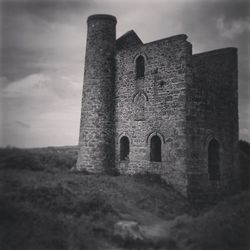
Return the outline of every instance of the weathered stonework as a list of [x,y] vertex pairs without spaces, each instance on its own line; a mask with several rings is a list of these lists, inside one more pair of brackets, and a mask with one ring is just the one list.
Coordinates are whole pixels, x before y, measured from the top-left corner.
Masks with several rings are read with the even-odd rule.
[[114,154],[114,134],[115,130],[114,117],[114,108],[115,64],[116,32],[116,17],[105,15],[97,15],[88,17],[88,31],[85,62],[84,81],[82,100],[81,121],[80,128],[79,151],[77,165],[78,170],[83,168],[91,172],[104,172],[107,167],[112,168],[114,164],[113,158]]
[[[187,36],[183,34],[145,44],[141,41],[134,31],[128,32],[116,40],[115,31],[116,18],[108,15],[95,15],[88,18],[88,34],[86,52],[81,121],[77,168],[95,172],[102,172],[116,170],[123,174],[132,174],[140,172],[148,172],[160,174],[167,182],[171,184],[184,195],[188,195],[192,199],[197,199],[205,193],[221,193],[230,188],[237,178],[238,156],[238,136],[237,51],[234,47],[192,55],[192,46],[187,40]],[[208,164],[208,146],[212,139],[219,143],[219,160]],[[209,177],[208,165],[212,167],[217,164],[219,168],[218,173],[219,179],[215,181]],[[120,144],[126,141],[126,145]],[[125,136],[126,140],[121,140]]]
[[[193,71],[193,80],[188,90],[186,115],[187,123],[187,141],[190,146],[188,151],[187,160],[187,172],[189,179],[188,191],[196,201],[204,196],[204,190],[210,199],[218,198],[221,195],[232,191],[237,187],[239,179],[238,160],[238,91],[237,58],[237,49],[233,48],[226,48],[209,52],[193,55],[192,59]],[[209,142],[214,138],[220,143],[220,180],[214,181],[209,181],[207,167],[208,169],[208,159],[207,155]]]

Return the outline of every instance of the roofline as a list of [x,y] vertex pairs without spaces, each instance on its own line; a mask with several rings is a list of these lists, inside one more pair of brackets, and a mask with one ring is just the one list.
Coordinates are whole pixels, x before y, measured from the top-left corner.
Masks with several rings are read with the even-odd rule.
[[181,34],[173,36],[172,36],[157,40],[146,43],[143,45],[149,45],[147,44],[155,43],[167,40],[174,40],[178,38],[183,38],[183,40],[185,40],[189,37],[185,34]]
[[141,42],[143,44],[142,40],[140,38],[134,30],[130,30],[128,31],[122,35],[118,38],[116,39],[116,43],[117,42],[123,38],[124,37],[131,33],[134,33]]
[[216,55],[225,54],[229,52],[237,53],[237,48],[235,47],[227,47],[225,48],[217,49],[209,51],[201,52],[202,53],[197,53],[192,55],[193,57],[206,56],[212,56]]

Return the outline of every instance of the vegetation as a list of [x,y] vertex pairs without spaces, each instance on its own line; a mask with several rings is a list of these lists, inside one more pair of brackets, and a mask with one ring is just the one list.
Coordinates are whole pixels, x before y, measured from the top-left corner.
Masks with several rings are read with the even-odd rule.
[[[2,218],[2,229],[4,233],[3,242],[4,249],[68,249],[76,245],[80,249],[97,249],[98,246],[107,245],[108,250],[113,243],[112,236],[114,223],[119,220],[135,220],[142,224],[150,224],[156,220],[165,219],[171,219],[190,209],[189,205],[185,199],[170,187],[162,184],[154,183],[150,178],[139,176],[131,178],[123,176],[112,177],[108,176],[85,175],[76,173],[37,171],[24,170],[20,171],[16,169],[5,171],[2,177],[4,181],[4,190],[2,198],[1,214]],[[148,185],[151,181],[152,185]]]
[[249,249],[250,243],[249,235],[250,237],[250,213],[246,211],[250,211],[250,191],[246,192],[243,192],[239,195],[230,198],[220,203],[207,212],[199,215],[198,217],[194,218],[185,215],[178,217],[173,221],[168,237],[173,238],[179,249],[191,250],[195,249],[210,250],[245,250]]
[[[54,250],[59,249],[66,250],[125,249],[151,249],[194,250],[198,249],[239,250],[248,250],[250,245],[250,191],[245,191],[214,206],[201,211],[194,210],[185,198],[165,183],[156,175],[137,175],[132,177],[118,176],[93,175],[71,171],[76,161],[77,147],[51,147],[40,149],[24,149],[10,148],[0,149],[0,172],[2,195],[0,201],[0,210],[1,222],[0,226],[1,244],[1,249],[6,250],[16,249],[21,250]],[[145,234],[145,242],[133,242],[129,245],[114,238],[113,233],[114,224],[121,220],[130,220],[137,221]],[[241,156],[241,168],[249,172],[250,144],[245,142],[240,142]]]
[[23,149],[9,147],[0,149],[0,168],[5,169],[26,169],[36,171],[46,170],[49,171],[57,171],[55,170],[63,171],[71,169],[76,163],[77,156],[77,152],[78,146],[68,146],[64,147],[49,147],[45,148]]

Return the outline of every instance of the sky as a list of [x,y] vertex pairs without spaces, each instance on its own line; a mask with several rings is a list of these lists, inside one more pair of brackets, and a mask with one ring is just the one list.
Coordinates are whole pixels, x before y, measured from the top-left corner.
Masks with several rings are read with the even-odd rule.
[[0,20],[1,37],[0,44],[0,146],[35,147],[78,144],[84,64],[87,25],[86,21],[88,16],[94,14],[109,14],[117,16],[117,38],[129,30],[134,29],[144,43],[183,33],[188,34],[188,39],[193,45],[193,53],[197,53],[225,47],[238,47],[239,91],[239,112],[240,138],[250,142],[250,44],[250,3],[246,0],[113,0],[0,0],[1,7]]

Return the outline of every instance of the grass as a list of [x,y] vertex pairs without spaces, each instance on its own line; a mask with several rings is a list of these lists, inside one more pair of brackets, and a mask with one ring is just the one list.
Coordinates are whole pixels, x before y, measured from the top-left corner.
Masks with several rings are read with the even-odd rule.
[[86,175],[69,172],[51,172],[45,171],[19,170],[13,169],[11,170],[4,170],[2,175],[3,191],[1,211],[3,222],[1,225],[4,233],[3,242],[4,249],[68,249],[74,245],[77,245],[78,249],[98,249],[99,245],[107,244],[109,250],[110,244],[115,244],[112,239],[114,223],[120,220],[135,220],[144,226],[163,219],[171,219],[191,209],[187,201],[170,187],[161,183],[155,183],[152,179],[147,176],[139,176],[133,177],[119,176],[115,177],[107,176]]
[[[2,193],[0,200],[0,220],[1,250],[56,250],[60,250],[137,249],[208,250],[245,250],[250,249],[250,191],[245,191],[240,194],[222,201],[215,206],[202,211],[197,211],[192,208],[186,199],[177,192],[170,186],[166,185],[157,175],[136,175],[132,177],[122,176],[90,175],[69,171],[76,162],[77,147],[50,148],[24,150],[13,148],[0,149],[0,181]],[[118,241],[113,236],[114,223],[121,220],[132,220],[138,222],[145,235],[145,242],[133,242],[128,245]],[[243,144],[243,153],[245,157],[241,162],[244,166],[243,170],[248,171],[248,144]]]
[[71,169],[76,164],[77,152],[78,149],[77,146],[69,146],[65,147],[51,147],[43,148],[25,149],[13,148],[9,147],[5,148],[0,148],[0,169],[26,169],[36,171],[40,171],[44,170],[51,171],[63,171]]
[[227,199],[211,209],[211,210],[195,218],[185,215],[180,216],[173,220],[171,228],[167,236],[171,238],[177,243],[178,249],[195,250],[193,249],[212,250],[245,250],[250,249],[250,208],[250,192],[242,192],[241,194]]

